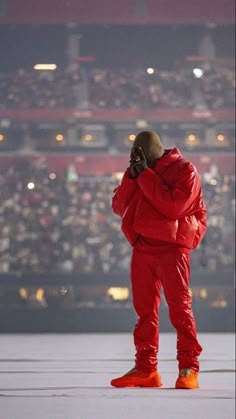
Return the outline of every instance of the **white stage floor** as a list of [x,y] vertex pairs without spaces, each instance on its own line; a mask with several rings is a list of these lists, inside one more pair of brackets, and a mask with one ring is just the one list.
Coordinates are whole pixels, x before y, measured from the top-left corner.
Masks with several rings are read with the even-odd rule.
[[235,342],[233,334],[199,334],[199,339],[204,349],[201,357],[200,390],[174,390],[174,386],[177,375],[177,366],[175,350],[176,343],[174,334],[161,334],[160,341],[159,370],[162,376],[164,386],[160,389],[125,388],[119,389],[110,386],[111,379],[124,373],[133,367],[133,345],[132,334],[81,334],[76,335],[0,335],[0,419],[192,419],[235,419]]

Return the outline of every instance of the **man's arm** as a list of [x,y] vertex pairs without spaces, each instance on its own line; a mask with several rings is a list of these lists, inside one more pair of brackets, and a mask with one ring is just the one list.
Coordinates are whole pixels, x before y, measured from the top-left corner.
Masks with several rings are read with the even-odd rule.
[[137,179],[138,184],[147,199],[152,205],[155,208],[166,217],[170,219],[177,219],[186,215],[186,210],[190,208],[192,203],[194,202],[200,191],[200,181],[192,163],[187,163],[179,172],[173,186],[167,185],[163,180],[160,175],[156,174],[152,169],[148,168],[141,173]]
[[136,180],[130,177],[130,173],[128,168],[122,178],[121,185],[117,187],[114,191],[114,194],[112,200],[112,208],[115,214],[116,214],[122,217],[126,209],[129,202],[137,188],[137,184]]

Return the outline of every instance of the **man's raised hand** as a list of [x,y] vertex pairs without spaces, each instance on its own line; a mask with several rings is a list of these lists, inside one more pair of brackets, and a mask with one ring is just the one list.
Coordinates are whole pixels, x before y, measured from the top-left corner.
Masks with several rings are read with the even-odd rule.
[[146,158],[144,153],[141,147],[139,147],[131,150],[130,161],[129,171],[131,179],[136,179],[139,175],[142,172],[148,168],[148,166]]

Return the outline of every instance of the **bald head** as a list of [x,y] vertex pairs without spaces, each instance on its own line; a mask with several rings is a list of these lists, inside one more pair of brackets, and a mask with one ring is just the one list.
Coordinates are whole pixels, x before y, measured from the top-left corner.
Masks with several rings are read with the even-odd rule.
[[150,163],[150,166],[155,163],[156,160],[162,157],[164,153],[164,149],[162,145],[161,140],[157,133],[153,131],[141,131],[136,137],[133,145],[133,149],[135,149],[141,146],[147,159]]

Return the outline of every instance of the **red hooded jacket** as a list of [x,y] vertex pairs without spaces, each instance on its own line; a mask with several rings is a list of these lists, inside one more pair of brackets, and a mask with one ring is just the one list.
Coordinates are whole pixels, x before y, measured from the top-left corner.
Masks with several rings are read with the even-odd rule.
[[206,231],[207,226],[206,211],[201,188],[201,181],[196,169],[193,164],[184,159],[177,148],[166,150],[167,153],[156,162],[153,168],[149,168],[145,170],[135,179],[129,178],[129,169],[127,169],[124,175],[120,186],[115,189],[112,204],[113,211],[122,218],[122,230],[131,245],[134,245],[137,239],[140,235],[153,240],[169,243],[174,243],[189,249],[193,249],[198,246]]

